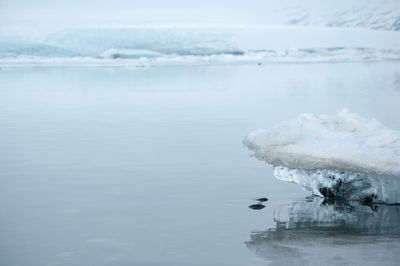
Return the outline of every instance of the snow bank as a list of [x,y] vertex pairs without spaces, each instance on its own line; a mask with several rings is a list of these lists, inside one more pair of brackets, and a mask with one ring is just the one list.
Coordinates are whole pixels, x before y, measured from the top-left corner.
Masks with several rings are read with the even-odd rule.
[[302,114],[296,119],[290,121],[282,122],[267,130],[263,129],[257,130],[251,133],[245,138],[244,143],[250,150],[254,152],[254,156],[259,159],[275,166],[274,175],[279,179],[297,183],[314,194],[327,197],[340,197],[353,200],[366,200],[374,202],[395,203],[400,203],[400,132],[389,129],[374,119],[366,119],[344,109],[334,116],[322,115]]

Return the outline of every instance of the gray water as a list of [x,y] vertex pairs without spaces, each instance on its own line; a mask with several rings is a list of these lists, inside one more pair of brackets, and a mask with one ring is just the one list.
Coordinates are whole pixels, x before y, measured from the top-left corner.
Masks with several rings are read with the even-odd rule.
[[[276,64],[257,66],[204,66],[133,68],[27,68],[0,69],[0,265],[10,266],[79,265],[141,265],[145,266],[164,265],[319,265],[323,264],[352,265],[396,264],[400,257],[400,209],[396,206],[366,206],[354,204],[333,205],[308,196],[296,185],[279,181],[272,176],[272,167],[250,157],[240,141],[253,129],[269,127],[280,121],[290,119],[304,112],[333,114],[344,107],[367,118],[375,118],[387,126],[400,130],[400,62],[383,63],[313,64]],[[259,197],[269,197],[264,209],[258,210],[248,208]]]

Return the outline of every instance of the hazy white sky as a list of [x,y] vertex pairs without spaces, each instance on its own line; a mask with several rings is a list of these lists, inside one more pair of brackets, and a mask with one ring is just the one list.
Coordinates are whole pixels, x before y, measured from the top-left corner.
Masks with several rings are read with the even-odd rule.
[[5,26],[15,24],[41,25],[46,24],[80,25],[85,24],[91,25],[96,24],[151,24],[174,23],[200,23],[233,24],[245,24],[249,23],[264,24],[282,22],[281,14],[285,13],[286,17],[294,9],[304,8],[315,13],[328,12],[339,9],[345,10],[352,7],[356,2],[359,7],[366,3],[379,3],[398,1],[400,4],[400,0],[323,0],[319,1],[313,0],[218,0],[152,0],[71,0],[0,0],[0,26]]
[[200,1],[186,0],[143,0],[139,1],[117,0],[108,1],[102,0],[98,1],[90,0],[63,0],[59,1],[43,0],[34,1],[24,0],[0,0],[0,10],[1,20],[5,23],[18,23],[22,22],[31,23],[69,23],[73,24],[78,23],[90,24],[129,23],[230,23],[234,22],[245,23],[251,23],[262,22],[266,9],[270,9],[268,3],[273,3],[273,1],[252,0],[248,1],[238,0],[224,0],[220,1],[204,0]]

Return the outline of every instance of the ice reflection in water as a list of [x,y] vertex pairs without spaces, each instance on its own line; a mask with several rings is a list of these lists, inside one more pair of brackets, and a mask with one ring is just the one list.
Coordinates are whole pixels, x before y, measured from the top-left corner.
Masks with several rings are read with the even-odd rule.
[[328,264],[341,265],[374,265],[378,264],[391,265],[397,265],[400,257],[400,205],[373,205],[369,206],[354,202],[341,202],[329,203],[320,198],[311,198],[276,209],[273,216],[277,227],[262,231],[252,233],[248,242],[246,242],[247,247],[266,260],[272,265],[324,265]]

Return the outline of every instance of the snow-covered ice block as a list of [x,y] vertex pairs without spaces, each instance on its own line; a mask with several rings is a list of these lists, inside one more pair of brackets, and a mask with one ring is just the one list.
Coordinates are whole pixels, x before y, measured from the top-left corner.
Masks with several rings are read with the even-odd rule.
[[296,119],[289,121],[282,122],[267,130],[261,129],[250,133],[244,140],[244,144],[253,152],[255,157],[268,163],[274,165],[274,174],[278,179],[297,183],[303,188],[310,191],[316,195],[334,198],[342,198],[352,200],[364,200],[385,203],[400,203],[400,132],[390,129],[373,119],[366,119],[344,109],[334,116],[322,115],[302,114]]

